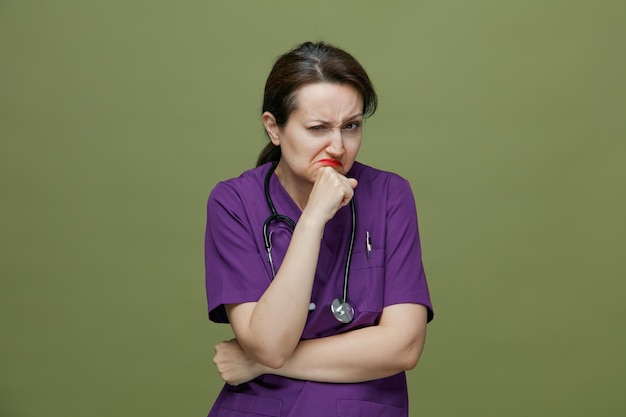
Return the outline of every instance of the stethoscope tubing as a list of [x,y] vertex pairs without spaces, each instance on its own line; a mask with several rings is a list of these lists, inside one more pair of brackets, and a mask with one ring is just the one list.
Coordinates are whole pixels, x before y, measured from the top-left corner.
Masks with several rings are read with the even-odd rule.
[[347,253],[345,266],[344,277],[343,292],[342,303],[347,303],[348,293],[349,271],[351,263],[352,254],[354,246],[354,242],[356,229],[356,211],[354,197],[350,200],[351,214],[351,228],[350,241]]

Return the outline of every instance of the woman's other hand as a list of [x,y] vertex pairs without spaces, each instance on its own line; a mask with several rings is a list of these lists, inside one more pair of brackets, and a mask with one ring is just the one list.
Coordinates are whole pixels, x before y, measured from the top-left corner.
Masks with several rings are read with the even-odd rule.
[[263,374],[265,368],[260,364],[249,357],[241,347],[236,338],[231,340],[218,343],[215,347],[215,354],[213,361],[223,381],[234,386],[247,382]]

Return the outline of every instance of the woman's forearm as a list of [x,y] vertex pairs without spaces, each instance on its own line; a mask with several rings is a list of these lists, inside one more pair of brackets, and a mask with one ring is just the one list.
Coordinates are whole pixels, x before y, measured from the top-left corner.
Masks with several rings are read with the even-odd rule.
[[387,377],[415,367],[423,349],[426,332],[426,307],[414,304],[401,304],[386,308],[379,325],[360,329],[325,338],[306,340],[300,342],[289,359],[278,369],[264,369],[264,373],[270,373],[292,378],[322,382],[345,383],[360,382]]
[[[226,306],[228,315],[238,340],[246,352],[263,364],[273,368],[281,366],[286,358],[290,356],[300,339],[309,312],[308,309],[319,252],[324,223],[301,218],[294,232],[290,245],[276,277],[258,302],[230,306]],[[284,312],[288,308],[288,315]]]

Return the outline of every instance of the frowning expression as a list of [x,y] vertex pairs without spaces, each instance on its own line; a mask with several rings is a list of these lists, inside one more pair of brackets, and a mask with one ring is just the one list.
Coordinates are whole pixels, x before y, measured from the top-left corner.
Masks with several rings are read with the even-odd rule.
[[263,113],[263,121],[272,142],[281,148],[281,159],[277,168],[281,181],[286,188],[300,188],[309,189],[315,181],[318,170],[324,166],[331,166],[338,172],[345,175],[353,165],[361,144],[363,115],[363,99],[355,88],[347,84],[320,82],[299,87],[295,95],[295,107],[284,126],[277,126],[271,113]]

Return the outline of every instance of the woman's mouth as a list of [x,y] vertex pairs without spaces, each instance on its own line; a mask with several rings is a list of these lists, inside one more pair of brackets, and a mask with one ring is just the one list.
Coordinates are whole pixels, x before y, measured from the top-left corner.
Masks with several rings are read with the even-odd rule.
[[328,166],[330,166],[335,168],[339,168],[343,166],[343,165],[340,161],[333,159],[320,159],[322,160],[317,161],[323,165]]

